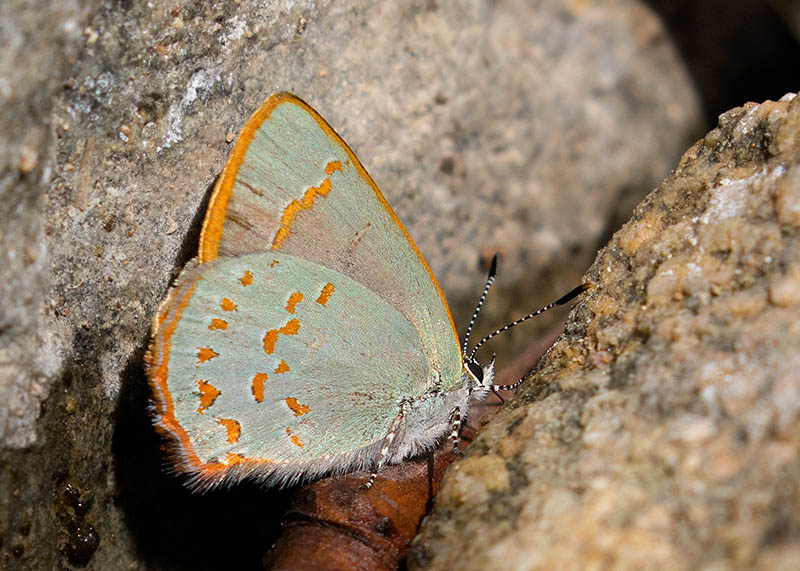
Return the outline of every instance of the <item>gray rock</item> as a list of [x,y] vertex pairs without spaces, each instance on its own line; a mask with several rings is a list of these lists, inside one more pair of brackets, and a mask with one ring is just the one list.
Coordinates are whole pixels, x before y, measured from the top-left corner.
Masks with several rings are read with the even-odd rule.
[[463,460],[450,467],[433,510],[412,546],[411,569],[548,569],[557,568],[674,569],[793,569],[800,553],[800,439],[797,428],[800,417],[800,99],[789,94],[778,102],[745,105],[720,116],[719,125],[684,154],[676,171],[637,207],[633,217],[600,253],[586,276],[597,285],[577,304],[562,336],[515,398],[485,427]]
[[465,323],[483,280],[480,260],[498,249],[505,255],[501,284],[483,322],[487,328],[549,299],[575,281],[613,220],[664,175],[698,124],[698,105],[692,86],[656,18],[634,1],[562,2],[474,2],[331,3],[108,3],[81,10],[72,4],[40,10],[14,1],[2,16],[5,55],[0,72],[2,171],[3,308],[0,317],[0,537],[0,568],[56,568],[65,561],[95,568],[122,568],[150,558],[150,568],[169,566],[145,549],[152,542],[179,560],[181,542],[167,539],[184,508],[188,527],[197,523],[196,501],[186,496],[172,505],[157,494],[179,494],[168,485],[152,483],[161,469],[145,415],[146,393],[141,364],[151,318],[178,265],[192,256],[207,194],[241,125],[271,91],[290,90],[307,99],[350,142],[410,230],[442,281],[459,323]]

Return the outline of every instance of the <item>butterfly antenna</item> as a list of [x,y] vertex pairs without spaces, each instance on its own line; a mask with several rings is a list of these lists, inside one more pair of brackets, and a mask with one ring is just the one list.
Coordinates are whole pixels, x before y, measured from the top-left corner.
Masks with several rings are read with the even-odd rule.
[[541,314],[557,306],[566,304],[585,291],[595,286],[590,282],[586,282],[576,287],[566,294],[557,300],[511,323],[510,323],[486,336],[475,345],[467,359],[468,362],[472,361],[478,349],[489,340],[515,326],[525,321]]
[[478,315],[483,305],[489,291],[495,279],[498,259],[498,255],[495,253],[492,259],[491,265],[484,289],[470,321],[466,332],[462,350],[462,354],[466,355],[468,348],[470,335]]

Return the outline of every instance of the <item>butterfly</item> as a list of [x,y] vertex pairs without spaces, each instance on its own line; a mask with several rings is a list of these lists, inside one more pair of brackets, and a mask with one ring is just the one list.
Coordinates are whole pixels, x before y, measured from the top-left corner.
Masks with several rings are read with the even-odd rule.
[[[204,220],[197,257],[185,266],[156,313],[146,363],[152,392],[154,425],[170,439],[173,463],[193,489],[206,489],[250,477],[268,486],[285,486],[331,474],[371,469],[368,488],[382,467],[434,448],[448,432],[454,440],[472,399],[482,399],[494,386],[494,359],[484,366],[461,344],[445,297],[425,259],[353,151],[316,111],[293,94],[280,93],[270,96],[245,124],[212,194]],[[495,276],[492,270],[481,304]]]

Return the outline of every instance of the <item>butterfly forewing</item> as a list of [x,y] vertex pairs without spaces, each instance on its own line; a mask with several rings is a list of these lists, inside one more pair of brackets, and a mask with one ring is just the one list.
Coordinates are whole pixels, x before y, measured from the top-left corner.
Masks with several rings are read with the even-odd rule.
[[257,251],[271,250],[297,255],[350,277],[395,307],[416,329],[431,370],[420,382],[428,383],[436,371],[445,383],[457,381],[461,374],[461,358],[452,319],[440,289],[422,256],[366,171],[346,144],[314,110],[292,94],[279,94],[270,98],[247,124],[212,197],[201,240],[200,261]]

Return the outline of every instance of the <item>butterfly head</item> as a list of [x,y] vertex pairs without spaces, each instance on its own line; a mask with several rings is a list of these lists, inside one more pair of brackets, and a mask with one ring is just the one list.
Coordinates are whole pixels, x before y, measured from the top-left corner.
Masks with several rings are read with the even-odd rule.
[[479,363],[477,359],[471,357],[464,362],[463,366],[467,376],[471,381],[473,389],[479,389],[490,390],[493,385],[495,373],[495,355],[493,355],[489,363],[484,366]]

